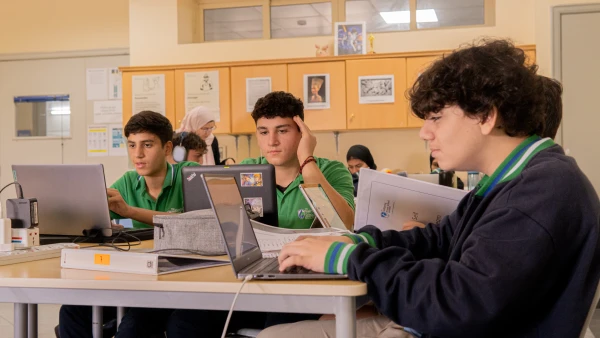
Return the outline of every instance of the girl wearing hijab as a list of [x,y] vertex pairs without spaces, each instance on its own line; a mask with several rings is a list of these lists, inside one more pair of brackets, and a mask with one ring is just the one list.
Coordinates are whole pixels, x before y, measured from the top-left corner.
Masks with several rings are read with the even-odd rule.
[[346,156],[347,160],[348,168],[351,173],[353,178],[354,188],[354,196],[356,197],[358,186],[358,173],[361,168],[367,168],[371,169],[376,170],[377,168],[372,155],[369,149],[362,145],[353,145],[348,151]]
[[220,156],[218,143],[217,139],[212,132],[216,129],[215,118],[213,113],[209,111],[206,107],[198,106],[189,111],[184,117],[179,128],[176,132],[193,132],[200,136],[205,142],[207,145],[207,151],[203,156],[203,165],[211,165],[220,164]]

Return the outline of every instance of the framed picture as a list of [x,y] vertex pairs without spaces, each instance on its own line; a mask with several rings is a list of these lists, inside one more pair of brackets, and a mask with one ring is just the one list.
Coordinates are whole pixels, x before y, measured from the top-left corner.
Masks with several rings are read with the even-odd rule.
[[308,110],[311,109],[330,109],[330,81],[329,74],[305,74],[304,77],[303,87],[304,97],[304,108]]
[[336,42],[334,51],[336,56],[341,55],[366,54],[367,50],[367,46],[366,42],[367,38],[366,33],[366,26],[365,22],[336,22],[334,32],[335,35],[334,39]]
[[394,79],[394,75],[379,75],[377,76],[359,76],[358,79],[359,84],[358,89],[359,93],[359,104],[393,103],[395,100]]

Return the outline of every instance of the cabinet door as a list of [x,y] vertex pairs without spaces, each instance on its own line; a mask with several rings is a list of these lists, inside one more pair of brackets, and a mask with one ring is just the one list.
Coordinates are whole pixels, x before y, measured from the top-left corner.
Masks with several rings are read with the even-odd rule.
[[[194,107],[186,107],[186,73],[189,76],[187,81],[188,85],[195,85],[199,88],[196,91],[190,90],[190,96],[197,96],[198,93],[208,96],[211,91],[218,90],[219,96],[219,115],[216,123],[217,129],[213,132],[216,134],[227,134],[231,132],[231,106],[230,83],[230,70],[227,67],[208,69],[187,69],[175,71],[175,91],[176,95],[175,106],[176,110],[175,115],[177,123],[174,126],[175,130],[180,127],[181,122],[187,111]],[[213,71],[218,71],[218,89],[214,85],[216,81],[210,79],[210,74],[206,79],[206,84],[202,83],[198,85],[199,79],[204,82],[203,75]],[[202,99],[195,98],[194,101],[201,101]]]
[[527,64],[532,64],[536,63],[536,50],[527,50],[526,49],[525,54],[527,57]]
[[237,134],[250,134],[256,131],[255,123],[251,116],[251,112],[248,112],[247,105],[247,99],[246,78],[263,78],[267,77],[271,79],[271,91],[287,91],[287,65],[265,65],[262,66],[231,67],[231,94],[232,100],[231,125],[232,133]]
[[[407,58],[407,89],[411,88],[416,80],[421,74],[425,70],[430,66],[433,61],[437,60],[441,56],[429,56],[425,57],[415,57]],[[408,123],[408,127],[421,127],[423,124],[423,120],[415,116],[410,108],[410,102],[407,101]]]
[[[165,115],[174,127],[176,126],[175,111],[175,92],[174,79],[175,75],[173,70],[169,71],[159,71],[137,72],[124,72],[122,76],[123,108],[123,125],[127,124],[133,113],[137,113],[140,111],[133,112],[133,91],[132,82],[134,77],[139,76],[164,75],[164,87],[163,87],[165,99]],[[161,85],[160,81],[157,83],[152,82],[152,86]],[[152,110],[150,105],[147,110]]]
[[[346,66],[347,110],[346,114],[348,129],[384,129],[401,128],[407,126],[406,113],[406,99],[404,94],[406,89],[406,58],[401,58],[388,59],[356,60],[347,61]],[[385,90],[376,88],[380,86],[386,86],[386,77],[369,79],[362,78],[362,84],[359,77],[364,76],[385,76],[393,74],[393,102],[379,103],[361,103],[361,99],[377,101],[377,95],[385,95]],[[380,100],[385,101],[389,96],[380,96]]]
[[[303,101],[304,107],[305,121],[311,130],[315,131],[342,130],[346,130],[346,102],[345,79],[345,64],[342,60],[337,62],[326,62],[299,64],[290,64],[288,67],[288,84],[289,92]],[[329,105],[329,108],[320,108],[312,109],[310,100],[311,92],[311,84],[314,80],[315,84],[320,84],[319,95],[324,102],[314,104],[319,105]]]

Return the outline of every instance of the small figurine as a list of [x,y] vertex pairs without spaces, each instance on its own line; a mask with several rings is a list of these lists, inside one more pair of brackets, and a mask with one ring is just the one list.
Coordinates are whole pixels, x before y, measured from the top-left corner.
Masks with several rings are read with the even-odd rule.
[[318,57],[329,56],[328,49],[329,45],[327,45],[321,46],[316,44],[315,46],[316,48],[316,56]]
[[368,54],[375,54],[374,48],[374,44],[375,36],[374,38],[373,34],[370,34],[368,39],[369,41],[369,49]]

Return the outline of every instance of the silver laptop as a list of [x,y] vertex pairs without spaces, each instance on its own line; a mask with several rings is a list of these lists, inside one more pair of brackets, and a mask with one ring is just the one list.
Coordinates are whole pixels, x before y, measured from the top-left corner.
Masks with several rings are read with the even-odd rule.
[[235,274],[238,279],[243,279],[250,274],[255,279],[344,279],[348,276],[333,274],[318,273],[297,266],[289,271],[280,272],[277,258],[263,258],[260,248],[249,218],[246,212],[238,186],[234,177],[210,174],[201,174],[210,203],[222,231],[228,254]]
[[103,168],[102,164],[70,165],[12,165],[13,177],[22,187],[24,198],[36,198],[38,202],[39,228],[40,234],[50,235],[89,236],[94,229],[100,231],[103,236],[111,236],[112,232],[106,187]]

